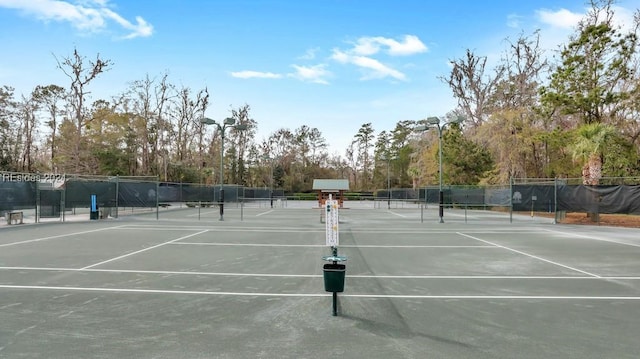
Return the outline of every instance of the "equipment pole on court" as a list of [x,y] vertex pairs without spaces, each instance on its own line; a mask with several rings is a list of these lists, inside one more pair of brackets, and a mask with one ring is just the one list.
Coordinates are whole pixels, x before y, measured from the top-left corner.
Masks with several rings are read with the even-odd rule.
[[[337,292],[333,292],[333,309],[332,314],[333,316],[337,316]],[[337,247],[332,247],[332,254],[334,258],[335,259],[338,257],[338,251]],[[334,265],[337,265],[337,260],[335,260],[333,262]]]
[[224,177],[223,173],[224,169],[224,153],[225,127],[217,125],[221,133],[220,159],[220,185],[219,212],[220,217],[219,220],[222,221],[224,220],[223,215],[224,217]]
[[331,247],[331,256],[323,256],[323,260],[333,262],[323,266],[323,274],[325,291],[332,292],[332,297],[333,301],[332,312],[333,316],[338,316],[337,292],[344,292],[344,287],[346,266],[337,262],[342,262],[348,259],[342,256],[338,256],[339,233],[338,226],[339,222],[338,211],[338,200],[333,200],[330,194],[329,199],[325,202],[326,212],[326,216],[325,220],[326,226],[326,245]]

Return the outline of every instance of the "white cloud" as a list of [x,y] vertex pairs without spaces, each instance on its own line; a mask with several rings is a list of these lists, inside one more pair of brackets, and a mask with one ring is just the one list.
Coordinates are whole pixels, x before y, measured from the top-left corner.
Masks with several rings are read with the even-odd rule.
[[304,55],[299,56],[298,59],[303,60],[311,60],[315,59],[317,51],[320,50],[317,48],[313,48],[307,50]]
[[124,38],[129,39],[139,37],[147,37],[152,35],[153,31],[153,26],[147,23],[142,17],[138,16],[136,18],[136,23],[135,25],[123,18],[118,14],[108,9],[104,9],[105,16],[110,18],[115,21],[123,27],[131,31],[128,35],[124,36]]
[[[407,77],[404,73],[370,56],[382,51],[390,56],[405,56],[429,51],[418,37],[413,35],[405,35],[400,41],[383,37],[362,37],[348,50],[334,49],[330,58],[338,63],[354,65],[364,71],[361,80],[377,79],[390,77],[397,80],[406,81]],[[248,71],[232,72],[233,77],[246,79],[253,78],[280,78],[284,76],[297,79],[301,81],[322,84],[329,84],[327,78],[332,76],[331,72],[327,70],[328,65],[324,64],[309,66],[297,65],[291,65],[294,71],[285,75],[267,72]],[[315,59],[318,48],[310,48],[303,55],[297,58],[301,60],[310,60]]]
[[282,78],[282,76],[283,75],[270,72],[262,72],[254,71],[246,70],[248,71],[231,72],[231,76],[233,77],[245,79],[253,78],[257,78],[276,79]]
[[322,84],[328,84],[328,80],[324,79],[332,74],[326,70],[326,65],[322,64],[318,65],[312,66],[307,66],[291,65],[296,71],[288,76],[299,79],[299,80]]
[[[541,44],[544,49],[549,49],[554,50],[560,48],[567,43],[568,39],[575,34],[579,22],[586,18],[591,8],[584,8],[584,12],[574,12],[564,9],[553,11],[545,9],[537,10],[535,13],[538,20],[543,26],[541,26]],[[617,6],[611,6],[614,13],[612,21],[615,28],[620,27],[622,32],[633,31],[634,21],[634,10]]]
[[331,58],[336,61],[344,64],[349,63],[352,56],[338,49],[334,49]]
[[339,63],[354,65],[364,70],[364,76],[360,78],[363,80],[384,78],[389,77],[399,80],[405,81],[407,79],[405,74],[373,57],[373,55],[384,53],[392,57],[399,56],[407,56],[429,51],[427,47],[416,35],[406,35],[400,40],[382,37],[361,37],[354,43],[352,48],[347,50],[334,49],[331,58]]
[[352,56],[350,62],[357,66],[367,69],[372,70],[368,74],[363,77],[363,79],[378,78],[383,78],[389,76],[399,80],[406,80],[406,77],[403,73],[383,64],[377,60],[372,58],[361,56]]
[[584,14],[576,13],[570,11],[566,9],[562,9],[555,11],[544,9],[536,10],[536,14],[541,22],[558,28],[569,29],[574,28],[580,21],[583,18]]
[[363,37],[358,40],[351,51],[356,54],[361,55],[368,56],[376,54],[381,51],[383,46],[386,47],[386,53],[392,56],[404,56],[411,55],[428,51],[428,49],[424,43],[416,36],[412,35],[405,35],[402,41],[398,41],[390,38],[380,37]]
[[[537,10],[536,14],[539,20],[543,23],[554,27],[566,29],[574,29],[582,19],[586,18],[591,10],[586,8],[585,9],[584,13],[571,12],[571,11],[564,9],[553,11],[545,9]],[[625,31],[631,31],[634,25],[634,10],[620,6],[612,5],[611,8],[614,14],[613,19],[613,25],[621,28]],[[600,16],[599,20],[603,21],[604,11]]]
[[301,81],[323,84],[328,84],[328,80],[324,79],[332,74],[326,69],[326,65],[320,64],[321,65],[309,66],[292,65],[295,71],[285,75],[269,72],[263,72],[247,70],[235,72],[231,72],[231,76],[236,78],[247,79],[261,78],[262,79],[280,79],[284,77],[288,77],[297,79]]
[[82,31],[97,32],[104,30],[107,26],[109,21],[113,21],[130,32],[122,37],[128,39],[139,37],[147,37],[153,35],[153,26],[138,16],[135,23],[130,22],[109,8],[108,0],[92,0],[73,3],[69,1],[55,0],[0,0],[0,7],[12,9],[20,10],[27,15],[32,16],[42,21],[51,21],[68,22],[74,27]]
[[411,55],[419,53],[427,52],[429,50],[426,46],[417,36],[411,35],[405,35],[404,40],[401,42],[392,39],[384,38],[380,37],[376,38],[381,44],[388,46],[388,54],[394,56],[404,56]]
[[358,39],[351,52],[360,55],[367,56],[374,55],[380,51],[380,43],[371,37],[366,37]]
[[520,21],[522,17],[516,14],[509,14],[507,17],[507,26],[511,28],[520,28],[521,26],[521,21]]
[[392,77],[399,80],[406,80],[406,76],[401,72],[392,68],[392,67],[385,65],[379,61],[370,57],[350,54],[351,53],[344,52],[338,49],[334,49],[331,59],[344,64],[352,64],[361,68],[368,70],[362,78],[364,80],[378,78]]

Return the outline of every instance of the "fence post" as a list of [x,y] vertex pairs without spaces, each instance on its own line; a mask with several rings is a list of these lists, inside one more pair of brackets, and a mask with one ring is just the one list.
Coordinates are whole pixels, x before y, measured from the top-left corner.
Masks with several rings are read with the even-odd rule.
[[557,194],[557,177],[555,177],[554,180],[554,224],[558,224],[559,220],[558,215]]
[[38,177],[38,179],[35,183],[36,196],[35,211],[35,222],[37,223],[39,222],[40,212],[38,209],[40,206],[41,199],[40,196],[40,180]]
[[513,186],[514,178],[510,176],[509,183],[510,188],[509,193],[509,197],[510,217],[510,223],[513,223]]
[[65,185],[61,192],[60,206],[61,208],[61,221],[64,222],[65,222],[66,202],[66,185]]
[[158,221],[159,217],[159,192],[159,175],[156,180],[156,189],[155,193],[156,197],[156,218]]
[[116,175],[116,189],[115,208],[115,218],[118,218],[119,199],[119,175]]

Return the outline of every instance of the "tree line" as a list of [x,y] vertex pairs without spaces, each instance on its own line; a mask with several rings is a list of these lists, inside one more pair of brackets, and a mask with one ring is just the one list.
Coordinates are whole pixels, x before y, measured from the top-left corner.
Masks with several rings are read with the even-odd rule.
[[[462,57],[451,60],[451,72],[440,77],[450,88],[459,105],[442,119],[464,117],[464,123],[443,126],[441,142],[437,130],[415,131],[421,125],[434,126],[425,119],[401,121],[392,129],[376,130],[370,122],[362,124],[344,155],[329,154],[326,140],[319,129],[305,125],[295,129],[281,128],[262,140],[255,139],[259,122],[252,117],[250,104],[230,108],[230,117],[247,128],[243,132],[231,127],[225,134],[224,182],[254,187],[277,187],[289,192],[310,191],[314,178],[347,178],[353,190],[370,191],[387,188],[412,188],[439,183],[439,148],[441,144],[444,183],[453,185],[504,184],[514,177],[539,178],[582,177],[585,184],[598,184],[601,177],[627,177],[639,175],[640,101],[638,39],[640,15],[636,12],[632,26],[625,28],[615,25],[614,0],[591,0],[589,11],[558,51],[548,54],[541,48],[539,32],[508,39],[502,57],[494,67],[488,68],[488,57],[468,49]],[[169,182],[218,183],[221,129],[200,122],[210,103],[208,88],[196,89],[173,84],[167,74],[147,75],[130,83],[125,91],[108,99],[91,100],[90,85],[100,77],[106,77],[114,64],[98,55],[90,60],[75,49],[70,57],[55,58],[58,68],[68,79],[67,85],[38,85],[28,95],[19,95],[8,85],[0,87],[0,169],[5,171],[134,176],[151,176]]]

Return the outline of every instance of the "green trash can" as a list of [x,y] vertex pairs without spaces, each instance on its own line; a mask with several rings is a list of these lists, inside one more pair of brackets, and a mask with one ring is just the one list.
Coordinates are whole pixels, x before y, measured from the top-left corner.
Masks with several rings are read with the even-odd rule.
[[323,268],[324,280],[325,291],[330,292],[343,292],[344,288],[346,269],[346,265],[342,264],[324,264]]

